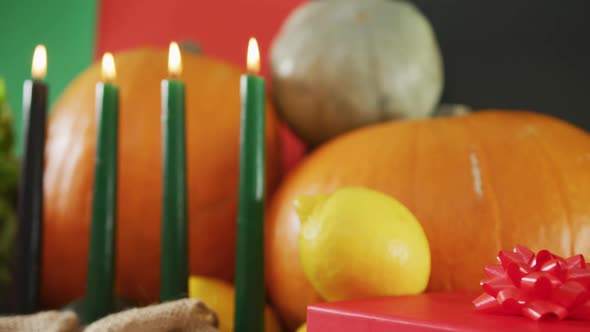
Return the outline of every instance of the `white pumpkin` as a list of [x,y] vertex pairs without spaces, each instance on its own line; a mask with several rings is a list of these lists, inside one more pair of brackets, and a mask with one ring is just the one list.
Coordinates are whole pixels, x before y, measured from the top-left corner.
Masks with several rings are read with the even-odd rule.
[[306,3],[294,11],[286,21],[273,42],[271,49],[272,91],[279,110],[286,121],[298,135],[311,145],[317,145],[335,136],[358,127],[393,119],[426,117],[432,113],[440,97],[443,86],[443,69],[439,47],[429,22],[413,4],[400,0],[320,0]]

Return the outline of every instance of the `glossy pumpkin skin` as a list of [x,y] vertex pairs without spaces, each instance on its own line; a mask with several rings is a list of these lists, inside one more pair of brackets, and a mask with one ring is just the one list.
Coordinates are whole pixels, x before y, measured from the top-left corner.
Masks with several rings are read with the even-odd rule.
[[397,198],[413,212],[421,223],[429,240],[432,257],[432,272],[428,290],[479,289],[484,264],[493,264],[498,250],[511,250],[516,244],[527,245],[535,251],[544,248],[565,256],[580,253],[590,256],[590,134],[559,120],[533,113],[486,111],[463,116],[427,120],[394,122],[372,126],[346,135],[323,146],[302,162],[277,191],[271,204],[267,222],[267,273],[270,297],[282,314],[293,320],[304,321],[305,305],[319,299],[301,272],[297,249],[299,222],[291,203],[297,195],[330,192],[342,186],[363,186],[383,192]]
[[272,92],[282,116],[298,135],[309,144],[317,145],[352,129],[393,119],[416,118],[430,116],[442,92],[443,82],[442,61],[438,45],[429,22],[412,3],[404,0],[324,0],[306,2],[291,14],[274,40],[271,49],[271,64],[273,84]]
[[[229,280],[233,279],[238,173],[240,110],[239,81],[243,70],[211,58],[183,53],[183,72],[180,77],[186,84],[187,159],[190,273],[217,277]],[[160,81],[167,76],[167,50],[141,49],[114,55],[118,74],[115,82],[120,88],[119,168],[118,185],[116,287],[118,295],[145,303],[158,300],[159,295],[162,173],[162,146]],[[95,147],[95,85],[100,79],[100,67],[96,63],[74,80],[55,105],[49,122],[46,155],[45,184],[45,219],[43,245],[42,302],[48,306],[62,305],[85,294]],[[276,118],[269,103],[267,103],[267,186],[272,189],[278,181],[279,157]]]

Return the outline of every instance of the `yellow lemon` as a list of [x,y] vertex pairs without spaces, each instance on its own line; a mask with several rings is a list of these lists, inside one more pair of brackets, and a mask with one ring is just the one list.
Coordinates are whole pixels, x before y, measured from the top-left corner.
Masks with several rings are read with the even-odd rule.
[[421,225],[410,211],[395,199],[380,192],[358,187],[340,189],[329,195],[302,196],[297,198],[294,203],[302,225],[299,237],[299,252],[303,269],[311,284],[324,299],[331,301],[376,296],[416,294],[424,291],[429,280],[431,264],[429,244]]
[[[191,276],[189,279],[189,297],[201,299],[210,308],[216,312],[219,322],[219,332],[233,332],[234,320],[234,289],[233,285],[218,279],[199,276]],[[266,305],[265,312],[265,332],[280,332],[281,328],[276,316],[270,307]]]
[[307,331],[305,322],[304,324],[303,324],[294,332],[305,332]]

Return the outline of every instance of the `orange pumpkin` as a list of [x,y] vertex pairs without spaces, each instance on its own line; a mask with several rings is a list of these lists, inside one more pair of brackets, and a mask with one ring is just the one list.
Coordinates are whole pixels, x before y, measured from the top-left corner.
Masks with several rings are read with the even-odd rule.
[[267,224],[267,275],[270,298],[292,327],[305,319],[305,304],[320,300],[301,272],[297,249],[299,225],[292,203],[296,195],[330,192],[341,186],[363,186],[384,192],[400,200],[415,214],[422,224],[431,245],[432,269],[429,290],[478,289],[484,263],[495,263],[495,256],[500,249],[510,250],[516,244],[528,245],[534,250],[546,248],[566,256],[576,253],[590,254],[590,135],[564,122],[534,113],[488,111],[466,116],[415,121],[393,122],[377,125],[346,134],[322,147],[305,160],[284,182],[271,203]]
[[[240,111],[239,81],[242,71],[234,66],[206,57],[183,53],[183,73],[180,78],[186,83],[187,158],[189,218],[190,273],[232,280],[234,265]],[[166,50],[140,49],[115,55],[117,70],[116,84],[120,86],[119,180],[116,271],[117,295],[142,302],[157,301],[159,292],[160,258],[160,224],[162,187],[160,81],[167,76],[167,54]],[[54,106],[48,129],[45,177],[45,223],[43,248],[42,303],[51,306],[61,305],[84,294],[86,285],[89,230],[95,154],[95,85],[100,79],[100,66],[96,63],[74,80]],[[279,147],[276,119],[269,102],[267,104],[267,172],[269,189],[277,183],[279,168]]]

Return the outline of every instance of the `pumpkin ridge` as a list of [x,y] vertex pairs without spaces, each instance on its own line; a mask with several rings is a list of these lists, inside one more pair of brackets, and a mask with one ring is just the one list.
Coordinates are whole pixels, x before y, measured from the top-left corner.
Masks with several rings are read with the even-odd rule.
[[[413,165],[412,172],[409,177],[411,178],[411,183],[410,187],[412,191],[411,196],[410,195],[412,204],[411,208],[418,210],[418,202],[416,192],[417,182],[418,178],[417,174],[419,169],[418,165],[419,155],[420,154],[419,149],[419,143],[421,122],[414,122],[413,124],[416,128],[411,150],[414,151],[412,162]],[[415,213],[414,211],[411,213]]]
[[576,240],[573,233],[574,224],[572,219],[571,206],[567,203],[565,190],[562,185],[563,179],[557,174],[559,169],[555,162],[555,158],[551,157],[549,148],[548,150],[545,144],[537,132],[532,132],[530,136],[534,137],[534,141],[537,145],[541,151],[541,156],[545,159],[552,170],[553,171],[549,172],[556,182],[556,186],[558,191],[559,203],[562,206],[566,216],[566,221],[568,226],[570,238],[570,252],[566,255],[569,256],[574,255],[575,245]]
[[[496,251],[500,251],[503,247],[502,238],[502,220],[499,205],[496,196],[496,191],[493,186],[492,181],[488,180],[493,176],[483,176],[483,172],[480,172],[483,186],[489,188],[490,194],[485,196],[491,207],[491,213],[495,223],[495,234],[493,234],[497,248]],[[491,169],[487,162],[487,154],[482,142],[483,140],[478,137],[477,130],[472,130],[473,126],[471,125],[472,117],[462,117],[467,134],[473,138],[472,145],[478,147],[481,154],[479,159],[480,169],[486,170],[491,174]]]
[[[371,32],[373,28],[368,28],[371,23],[371,19],[365,19],[364,21],[357,23],[362,25],[361,28],[363,35],[365,35],[364,41],[365,45],[364,51],[365,51],[368,64],[368,70],[372,72],[372,78],[371,83],[373,86],[373,90],[376,95],[376,103],[375,108],[378,114],[378,122],[387,121],[387,113],[385,108],[386,98],[382,88],[382,84],[379,81],[379,63],[376,57],[377,50]],[[364,13],[362,12],[358,14]]]

